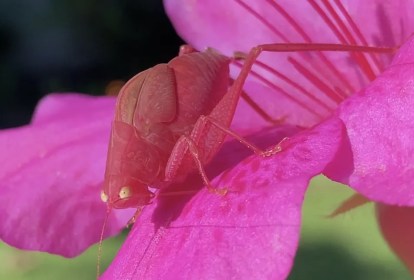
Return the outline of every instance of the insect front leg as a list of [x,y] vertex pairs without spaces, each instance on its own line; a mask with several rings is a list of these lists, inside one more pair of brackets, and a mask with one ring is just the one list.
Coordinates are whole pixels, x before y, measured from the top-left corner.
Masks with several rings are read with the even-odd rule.
[[217,188],[213,186],[212,185],[205,171],[202,159],[201,160],[199,150],[196,144],[190,137],[186,136],[183,137],[183,138],[188,147],[188,149],[196,164],[200,174],[209,191],[220,195],[224,195],[228,192],[226,188]]
[[223,188],[217,188],[212,185],[208,177],[204,168],[205,161],[199,150],[197,140],[192,138],[191,136],[183,135],[178,140],[172,152],[167,164],[165,171],[165,179],[168,181],[173,181],[176,177],[180,176],[181,170],[189,170],[194,169],[194,163],[196,164],[197,168],[202,179],[207,188],[210,192],[218,194],[223,195],[227,193],[227,189]]
[[179,56],[191,53],[198,51],[191,46],[189,45],[182,45],[181,47],[180,45],[179,52]]
[[142,213],[143,207],[137,207],[137,209],[133,216],[130,219],[127,223],[126,227],[128,228],[133,225],[141,214]]
[[[262,150],[235,132],[225,127],[209,116],[200,116],[190,136],[184,135],[179,138],[172,152],[167,164],[165,176],[166,180],[172,181],[175,178],[183,171],[180,170],[188,170],[193,169],[194,162],[206,186],[210,192],[222,195],[226,194],[228,189],[214,187],[211,183],[205,171],[204,165],[208,163],[211,158],[215,155],[220,148],[227,134],[236,139],[250,149],[256,154],[263,157],[267,157],[275,154],[282,150],[279,144],[267,150]],[[213,147],[211,144],[210,139],[215,139]]]

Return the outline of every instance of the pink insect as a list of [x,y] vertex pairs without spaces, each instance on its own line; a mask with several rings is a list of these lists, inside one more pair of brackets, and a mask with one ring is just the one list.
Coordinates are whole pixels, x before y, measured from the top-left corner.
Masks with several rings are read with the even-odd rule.
[[[240,96],[248,98],[243,92],[243,85],[255,61],[262,51],[281,52],[304,51],[350,51],[389,52],[395,50],[389,48],[328,44],[265,44],[253,48],[248,55],[240,55],[246,60],[239,75],[229,88],[229,67],[230,59],[212,50],[201,52],[195,52],[189,46],[182,47],[179,56],[173,59],[167,64],[159,64],[134,76],[121,90],[117,102],[108,153],[104,187],[100,197],[107,203],[109,208],[140,208],[150,203],[155,195],[151,189],[161,189],[173,182],[178,182],[197,168],[208,189],[214,193],[225,194],[226,189],[219,189],[212,186],[203,168],[219,150],[227,134],[235,138],[259,155],[269,156],[280,151],[279,145],[264,152],[229,129]],[[258,113],[273,121],[254,104],[250,103]]]
[[253,48],[248,55],[237,53],[237,57],[245,61],[238,76],[229,88],[229,65],[232,60],[210,49],[203,52],[197,52],[189,46],[182,47],[179,56],[173,59],[169,63],[157,65],[136,75],[127,82],[121,90],[118,97],[109,145],[104,186],[100,197],[108,206],[108,212],[102,229],[99,248],[97,273],[99,277],[99,262],[104,229],[111,208],[138,208],[130,223],[134,222],[144,206],[150,204],[155,196],[154,189],[162,189],[174,182],[179,182],[197,168],[204,183],[210,192],[223,195],[228,191],[212,186],[203,167],[217,154],[227,135],[233,137],[257,154],[264,157],[273,155],[281,150],[280,144],[264,151],[247,141],[237,133],[229,129],[238,102],[241,97],[259,114],[271,123],[279,122],[268,115],[243,92],[243,86],[255,61],[262,51],[277,52],[308,51],[392,52],[396,49],[390,48],[329,44],[264,44]]

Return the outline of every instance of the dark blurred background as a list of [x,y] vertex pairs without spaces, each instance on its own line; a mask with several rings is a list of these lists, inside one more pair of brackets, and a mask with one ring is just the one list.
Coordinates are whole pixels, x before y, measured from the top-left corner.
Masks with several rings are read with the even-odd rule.
[[177,54],[179,46],[182,42],[177,36],[164,12],[161,0],[129,0],[125,1],[107,0],[0,0],[0,128],[14,127],[28,123],[37,101],[43,96],[52,92],[79,92],[102,96],[110,82],[116,80],[127,80],[135,74],[158,63],[166,62]]

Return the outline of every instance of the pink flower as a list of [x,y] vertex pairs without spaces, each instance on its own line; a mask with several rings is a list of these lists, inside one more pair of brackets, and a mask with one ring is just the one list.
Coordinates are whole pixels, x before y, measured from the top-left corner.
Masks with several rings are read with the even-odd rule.
[[414,241],[413,243],[414,230],[413,223],[414,211],[414,207],[406,207],[387,205],[379,203],[376,206],[377,218],[384,237],[394,251],[401,259],[410,271],[413,276],[414,274]]
[[[259,75],[249,80],[246,87],[262,106],[275,117],[285,117],[286,124],[270,128],[244,103],[240,104],[232,128],[250,135],[249,139],[262,146],[275,145],[286,136],[291,137],[280,144],[283,151],[266,159],[250,155],[237,141],[229,141],[208,167],[213,184],[218,187],[228,187],[231,191],[223,197],[208,193],[201,185],[197,174],[179,186],[169,186],[167,193],[177,188],[202,189],[191,196],[159,196],[152,205],[145,208],[113,263],[105,273],[102,279],[175,279],[178,275],[185,279],[285,279],[289,273],[298,244],[301,206],[309,180],[317,174],[324,173],[334,179],[348,184],[372,200],[390,204],[411,206],[414,201],[409,185],[412,180],[413,126],[414,81],[413,50],[414,39],[410,38],[401,48],[390,65],[391,55],[352,55],[340,53],[320,54],[264,54],[260,60],[291,78],[275,80],[273,73],[266,73],[260,65],[253,70]],[[102,182],[110,120],[113,113],[113,99],[84,97],[76,95],[51,96],[41,103],[32,123],[26,127],[4,131],[0,135],[3,165],[0,183],[0,239],[20,248],[40,250],[72,256],[98,240],[106,205],[99,203],[99,192]],[[181,36],[199,50],[209,46],[229,55],[236,51],[246,51],[260,43],[285,42],[340,42],[314,4],[288,1],[280,7],[268,2],[251,1],[245,6],[235,1],[169,1],[165,2],[167,10]],[[393,1],[385,4],[380,1],[349,2],[339,6],[335,0],[334,14],[325,6],[326,14],[335,20],[335,13],[352,29],[352,40],[364,45],[347,17],[351,17],[369,45],[387,46],[404,43],[414,29],[410,13],[414,4],[408,1]],[[112,235],[123,226],[131,214],[113,211],[107,232]],[[321,78],[311,77],[301,66],[311,67],[313,75]],[[339,13],[344,6],[348,13]],[[294,18],[296,25],[284,12]],[[340,74],[328,66],[329,62]]]
[[[283,279],[288,275],[297,245],[301,203],[309,179],[320,170],[335,180],[346,183],[372,200],[409,206],[414,203],[411,188],[412,172],[409,168],[414,147],[410,140],[414,136],[412,107],[414,100],[412,38],[407,41],[390,64],[391,55],[365,54],[329,54],[307,57],[302,54],[289,54],[287,61],[274,54],[264,54],[259,60],[282,72],[290,79],[278,79],[275,87],[259,78],[250,80],[247,85],[259,103],[276,117],[286,117],[286,122],[309,127],[316,123],[321,124],[293,136],[282,144],[282,152],[266,160],[256,156],[249,157],[214,179],[213,184],[220,186],[232,186],[236,193],[223,198],[211,196],[202,190],[171,214],[171,199],[166,207],[163,200],[149,207],[133,229],[118,256],[104,275],[103,279],[131,279],[135,278],[172,279],[178,275],[185,279]],[[178,5],[176,1],[165,1],[167,11],[180,35],[190,44],[201,50],[207,47],[212,47],[228,55],[240,50],[246,52],[253,46],[261,43],[284,42],[323,42],[393,46],[407,40],[414,26],[409,14],[403,14],[413,6],[412,2],[352,2],[334,5],[334,13],[326,6],[301,2],[285,2],[282,9],[271,2],[249,1],[246,7],[236,1],[212,2],[187,1]],[[241,104],[232,127],[237,130],[263,126],[245,104]],[[334,30],[321,18],[326,15],[331,18],[340,17],[340,22],[352,27],[346,17],[352,17],[356,26],[364,26],[363,30],[350,30],[352,36],[343,35],[345,39],[337,38]],[[254,69],[262,78],[271,76],[259,66]],[[313,72],[298,70],[311,65]],[[294,22],[282,14],[286,11],[294,18]],[[298,89],[291,81],[297,82],[304,90]],[[338,27],[341,34],[346,33],[345,28]],[[318,8],[324,9],[326,13],[317,13]],[[347,9],[348,13],[341,13],[341,9]],[[267,131],[266,138],[272,135]],[[322,86],[318,81],[325,81]],[[359,14],[365,17],[354,17]]]
[[[0,189],[0,238],[11,245],[22,249],[39,250],[71,257],[77,255],[98,240],[106,210],[98,195],[102,184],[108,138],[114,104],[114,98],[103,97],[97,98],[74,94],[50,95],[41,101],[30,124],[24,127],[5,130],[0,133],[1,158]],[[113,212],[109,222],[107,236],[116,234],[124,227],[131,214],[121,212]]]
[[[414,198],[411,188],[414,145],[412,144],[414,116],[412,112],[414,71],[413,36],[399,51],[390,66],[390,56],[368,55],[341,56],[337,54],[315,55],[318,59],[306,57],[300,58],[301,54],[290,54],[288,59],[280,55],[266,54],[259,58],[260,63],[265,63],[284,74],[276,83],[277,88],[260,78],[246,85],[258,96],[267,96],[270,91],[279,104],[272,103],[269,112],[276,112],[275,117],[287,116],[287,122],[309,126],[332,115],[325,123],[339,117],[345,128],[342,142],[333,161],[325,168],[324,173],[333,179],[349,185],[371,200],[397,205],[413,206]],[[405,42],[414,31],[414,19],[406,12],[413,10],[413,1],[366,1],[359,3],[348,1],[323,2],[309,1],[308,3],[264,1],[197,2],[166,0],[166,8],[179,34],[188,42],[197,48],[213,47],[229,55],[236,50],[247,52],[251,47],[259,44],[277,42],[325,42],[385,46],[393,46]],[[391,245],[412,271],[414,266],[414,254],[410,246],[412,229],[407,222],[412,215],[410,208],[397,208],[385,205],[378,208],[379,220],[385,236]],[[258,66],[256,72],[266,78],[270,75]],[[285,101],[297,96],[303,103]],[[303,88],[295,87],[291,81],[299,83]],[[263,107],[271,103],[264,99]],[[333,107],[320,106],[328,104]]]

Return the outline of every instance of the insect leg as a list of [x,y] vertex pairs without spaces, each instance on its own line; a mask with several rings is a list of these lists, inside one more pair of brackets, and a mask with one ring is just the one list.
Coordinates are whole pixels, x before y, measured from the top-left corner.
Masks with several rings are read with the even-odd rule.
[[204,164],[208,163],[211,158],[215,153],[217,147],[211,148],[208,143],[211,135],[217,135],[217,131],[224,136],[218,141],[221,142],[224,140],[225,135],[229,135],[233,137],[250,149],[256,154],[263,157],[267,157],[275,154],[282,150],[279,144],[267,150],[263,150],[251,143],[235,132],[223,126],[213,118],[209,116],[200,116],[190,136],[184,135],[180,137],[175,146],[168,161],[165,171],[165,177],[167,181],[173,181],[180,172],[179,170],[186,170],[194,168],[194,162],[205,184],[210,192],[216,193],[222,195],[226,193],[227,189],[222,189],[214,187],[210,182],[204,168]]
[[[274,120],[266,113],[262,109],[256,110],[257,104],[251,102],[242,92],[244,84],[255,63],[262,52],[289,52],[312,51],[332,51],[363,52],[392,53],[398,49],[396,48],[361,46],[353,45],[329,44],[311,43],[313,44],[305,43],[276,43],[272,44],[262,44],[252,48],[247,54],[242,52],[235,52],[234,57],[236,61],[241,59],[245,60],[237,77],[229,90],[230,98],[228,98],[227,104],[220,104],[223,108],[218,108],[218,112],[222,111],[224,107],[231,108],[235,108],[235,104],[231,104],[229,103],[234,102],[241,97],[247,101],[253,109],[263,117],[271,122],[276,123],[283,121]],[[214,112],[210,116],[215,117]]]
[[250,70],[254,62],[260,54],[260,53],[264,51],[269,52],[289,52],[312,51],[333,51],[364,52],[391,53],[392,53],[398,50],[398,48],[382,47],[361,46],[355,45],[329,44],[331,43],[311,43],[313,44],[305,43],[276,43],[272,44],[263,44],[252,48],[248,54],[241,52],[235,52],[234,55],[236,59],[244,59],[246,64],[247,62],[246,69]]
[[[256,146],[244,138],[236,132],[235,132],[230,129],[223,126],[218,122],[214,119],[209,116],[201,116],[199,121],[203,121],[206,125],[206,123],[209,123],[226,134],[231,136],[237,140],[251,150],[256,154],[260,156],[265,157],[271,156],[281,151],[280,143],[277,145],[268,149],[264,150],[261,149]],[[281,140],[284,141],[285,139]]]
[[139,216],[141,215],[143,208],[144,207],[137,207],[137,209],[133,216],[131,218],[127,223],[127,226],[126,227],[128,228],[134,224]]
[[217,188],[213,187],[208,178],[203,165],[202,161],[201,161],[196,143],[189,137],[185,136],[184,138],[189,148],[189,151],[193,158],[196,164],[200,174],[209,191],[220,195],[224,195],[228,192],[226,188]]
[[195,50],[192,46],[188,45],[181,45],[179,49],[179,56],[191,53],[196,52],[196,48]]
[[194,163],[195,163],[204,183],[209,191],[221,195],[227,194],[227,189],[222,189],[213,187],[209,180],[204,168],[205,160],[201,155],[197,145],[199,145],[197,139],[193,139],[194,136],[188,136],[184,135],[180,137],[175,146],[168,161],[165,171],[165,177],[167,181],[173,181],[176,176],[180,173],[179,170],[184,169],[188,170],[194,168]]

